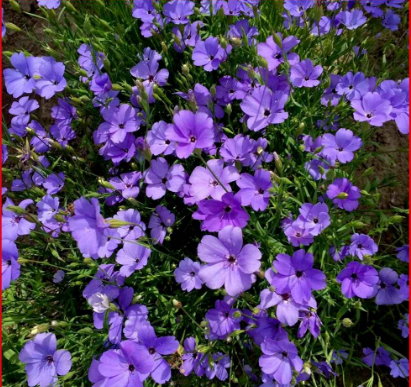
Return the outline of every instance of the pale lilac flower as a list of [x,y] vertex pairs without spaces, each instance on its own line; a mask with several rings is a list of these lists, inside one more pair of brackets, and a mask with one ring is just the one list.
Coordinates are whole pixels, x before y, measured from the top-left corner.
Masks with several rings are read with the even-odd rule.
[[356,256],[363,261],[364,255],[368,255],[372,256],[378,251],[378,247],[374,240],[367,235],[356,233],[352,235],[351,240],[350,251],[350,255]]
[[236,183],[240,189],[238,193],[241,200],[242,205],[245,206],[251,205],[254,211],[263,211],[267,208],[269,201],[271,195],[269,191],[273,186],[271,180],[271,176],[269,171],[262,169],[258,169],[253,176],[247,173],[241,174],[240,179]]
[[295,87],[306,87],[310,88],[319,85],[320,81],[316,79],[323,73],[323,69],[320,65],[314,66],[310,59],[306,59],[298,63],[291,66],[290,80]]
[[175,215],[166,208],[162,206],[157,206],[155,213],[153,213],[150,219],[148,227],[151,229],[151,235],[154,244],[162,244],[166,235],[166,229],[174,224],[175,220]]
[[353,160],[354,156],[354,152],[361,148],[362,144],[362,139],[354,135],[353,131],[346,129],[342,128],[337,131],[335,135],[328,133],[324,134],[322,144],[324,148],[321,153],[325,156],[329,158],[334,161],[338,160],[340,163],[344,164]]
[[168,155],[172,154],[175,150],[176,146],[176,142],[167,139],[166,134],[167,129],[172,126],[172,124],[168,124],[164,121],[160,121],[153,124],[151,130],[147,134],[147,142],[150,148],[151,153],[156,156],[161,154]]
[[201,289],[203,282],[199,276],[199,271],[201,267],[200,263],[194,262],[189,258],[186,257],[184,260],[180,261],[179,267],[174,271],[174,275],[177,282],[181,284],[181,289],[190,292],[194,289]]

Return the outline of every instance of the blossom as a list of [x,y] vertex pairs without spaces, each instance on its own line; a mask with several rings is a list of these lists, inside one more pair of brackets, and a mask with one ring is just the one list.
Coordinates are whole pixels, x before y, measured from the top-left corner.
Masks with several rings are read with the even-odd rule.
[[284,122],[288,117],[288,113],[284,111],[284,107],[288,99],[288,94],[281,91],[272,92],[267,86],[262,86],[255,89],[251,94],[244,98],[244,99],[240,105],[242,111],[248,115],[247,124],[248,128],[253,131],[258,131],[266,127],[271,124],[278,124]]
[[246,95],[248,89],[246,85],[238,80],[229,76],[225,76],[219,79],[220,85],[216,87],[216,98],[218,102],[223,106],[235,100],[242,100]]
[[43,183],[43,187],[47,190],[47,194],[52,195],[53,195],[59,192],[64,186],[65,181],[65,177],[64,173],[61,172],[57,174],[51,174],[45,179]]
[[4,10],[2,7],[2,17],[1,21],[2,29],[2,36],[3,38],[6,34],[6,28],[4,18]]
[[118,107],[109,108],[103,110],[102,115],[105,121],[99,127],[94,136],[104,136],[106,142],[109,138],[116,144],[123,142],[126,138],[127,133],[130,133],[138,131],[140,126],[140,119],[138,118],[136,109],[129,105],[125,104],[122,104]]
[[66,350],[57,350],[57,345],[56,336],[52,333],[40,333],[32,340],[27,342],[19,354],[19,359],[21,362],[26,364],[25,368],[28,378],[28,386],[34,386],[38,384],[42,387],[56,386],[58,382],[58,375],[63,376],[67,374],[71,369],[72,363],[70,352]]
[[176,143],[167,139],[166,134],[167,129],[172,126],[172,124],[168,124],[164,121],[160,121],[153,124],[151,130],[147,134],[147,142],[150,148],[151,153],[156,156],[161,154],[168,155],[173,154],[176,147]]
[[248,20],[246,19],[241,19],[243,20],[238,20],[235,24],[231,25],[230,24],[229,30],[227,34],[229,38],[237,38],[242,40],[245,35],[245,37],[250,47],[255,41],[254,37],[258,35],[258,31],[256,27],[250,25]]
[[63,281],[63,280],[65,276],[65,274],[63,270],[59,270],[54,274],[53,278],[53,282],[57,284]]
[[230,357],[220,352],[216,352],[211,357],[213,364],[212,366],[206,357],[203,362],[203,367],[205,367],[205,373],[207,378],[211,380],[215,377],[222,381],[226,380],[229,376],[227,369],[230,368],[231,362]]
[[369,91],[369,83],[365,77],[364,73],[360,72],[354,74],[351,72],[349,72],[342,77],[338,77],[339,79],[338,83],[336,83],[335,88],[336,92],[341,96],[345,96],[349,101],[359,99]]
[[288,63],[292,65],[299,62],[299,56],[295,53],[290,52],[294,47],[301,42],[294,36],[289,36],[283,39],[281,33],[278,33],[277,36],[282,42],[281,48],[274,40],[273,36],[268,37],[265,43],[259,43],[257,46],[258,54],[264,58],[267,62],[269,71],[275,70],[281,63],[284,63],[284,56],[286,55]]
[[194,337],[189,337],[184,340],[184,353],[182,356],[183,363],[180,370],[185,376],[189,376],[193,370],[197,376],[202,376],[204,372],[202,365],[202,360],[203,362],[205,354],[199,353],[196,349],[196,343]]
[[168,163],[164,158],[160,157],[151,161],[151,167],[145,172],[145,183],[148,184],[146,191],[146,195],[154,200],[160,199],[165,195],[167,190],[176,193],[182,190],[185,180],[185,174],[183,166],[179,164],[175,164],[170,169]]
[[319,85],[320,81],[316,79],[323,73],[323,69],[320,65],[314,66],[310,59],[306,59],[302,61],[291,66],[290,80],[295,87],[306,87],[310,88]]
[[240,323],[242,320],[242,316],[237,316],[239,309],[233,309],[230,305],[223,301],[217,300],[215,304],[215,309],[209,309],[206,315],[210,329],[210,339],[215,337],[222,340],[226,338],[229,334],[235,331],[240,329]]
[[203,200],[197,203],[198,205],[198,211],[193,214],[194,219],[199,219],[203,221],[201,226],[202,230],[207,230],[211,232],[219,231],[226,226],[230,225],[242,228],[246,226],[250,217],[246,211],[241,206],[241,200],[237,193],[235,196],[232,192],[228,192],[221,197],[221,201],[212,199],[207,200]]
[[22,95],[31,93],[36,87],[36,80],[33,75],[39,75],[40,60],[34,56],[26,57],[23,52],[18,53],[14,53],[9,60],[15,69],[6,69],[3,71],[7,93],[11,95],[15,98],[18,98]]
[[111,349],[103,353],[99,360],[93,360],[89,373],[89,380],[96,386],[103,385],[109,387],[117,387],[142,386],[144,380],[148,377],[150,372],[154,365],[154,361],[148,350],[131,340],[120,342],[118,350]]
[[176,38],[173,46],[177,52],[183,52],[186,45],[191,47],[195,47],[200,40],[201,42],[201,38],[199,34],[199,31],[203,25],[202,21],[197,21],[191,24],[187,23],[184,27],[183,33],[178,26],[173,27],[172,31]]
[[110,301],[109,296],[103,293],[97,292],[93,294],[87,299],[87,300],[89,304],[92,308],[95,313],[104,313],[109,309],[110,305]]
[[341,76],[334,74],[330,74],[330,86],[324,90],[324,93],[321,99],[321,104],[327,107],[329,103],[332,106],[337,106],[340,100],[341,96],[339,95],[336,87],[340,84],[341,78]]
[[203,66],[204,70],[208,72],[218,69],[221,62],[225,61],[227,54],[225,50],[221,46],[219,43],[218,38],[210,36],[204,41],[200,41],[195,47],[192,54],[192,58],[194,65],[199,66]]
[[296,220],[293,224],[294,224],[308,231],[311,235],[316,236],[318,235],[331,224],[328,207],[325,203],[318,203],[314,205],[309,203],[304,203],[299,210],[300,214]]
[[165,4],[163,10],[164,15],[167,17],[167,22],[171,21],[174,24],[187,24],[189,21],[188,17],[194,13],[194,5],[195,5],[192,1],[184,0],[172,0]]
[[[11,241],[15,241],[18,236],[27,235],[36,227],[36,224],[27,220],[24,215],[20,215],[12,211],[7,209],[10,206],[15,206],[11,199],[7,198],[2,208],[2,240],[6,239]],[[34,202],[30,199],[25,199],[17,206],[24,210]]]
[[250,158],[250,154],[253,149],[253,140],[250,139],[249,136],[244,136],[240,134],[232,138],[227,138],[224,142],[220,149],[220,154],[226,162],[233,162],[237,161],[243,164]]
[[140,191],[139,185],[138,184],[142,176],[140,172],[133,171],[133,172],[124,173],[119,176],[121,177],[115,177],[110,179],[109,182],[116,190],[120,191],[123,198],[125,199],[132,198],[136,198]]
[[125,277],[129,277],[131,275],[137,270],[141,270],[147,264],[148,258],[151,253],[150,249],[140,244],[136,241],[128,239],[124,239],[124,245],[122,249],[117,252],[116,258],[116,262],[123,266],[120,269],[120,274]]
[[21,266],[18,262],[18,251],[16,245],[13,241],[6,239],[2,239],[2,291],[10,287],[11,282],[17,280],[20,276],[20,270]]
[[313,310],[305,311],[307,310],[300,310],[300,316],[302,319],[297,333],[297,337],[300,338],[304,337],[308,328],[314,339],[320,335],[320,330],[322,323],[317,313]]
[[409,261],[409,245],[407,244],[396,249],[397,253],[397,258],[401,261],[408,263]]
[[400,24],[401,20],[400,16],[392,11],[393,10],[387,10],[384,16],[384,18],[382,22],[382,25],[386,28],[392,31],[394,31],[398,30],[398,25]]
[[329,33],[330,30],[332,26],[332,19],[326,16],[322,16],[319,21],[320,22],[314,21],[313,27],[311,31],[311,34],[315,36],[322,36],[328,33]]
[[328,133],[324,134],[322,144],[324,148],[321,153],[334,161],[338,160],[340,163],[344,164],[353,160],[355,151],[361,148],[362,144],[362,140],[358,137],[354,135],[352,131],[347,129],[342,128],[337,131],[335,135]]
[[357,296],[361,298],[371,298],[374,292],[374,287],[379,281],[377,270],[371,266],[361,264],[357,262],[350,262],[345,269],[340,272],[337,277],[337,281],[342,284],[341,290],[345,297],[350,298]]
[[349,246],[342,246],[340,250],[336,250],[336,249],[334,246],[329,249],[329,250],[330,255],[333,257],[334,261],[342,261],[345,257],[349,255]]
[[242,173],[240,179],[236,182],[240,190],[238,194],[241,200],[241,204],[244,206],[251,205],[254,211],[263,211],[267,208],[269,201],[271,195],[270,194],[269,189],[273,187],[271,180],[271,176],[269,171],[263,169],[259,169],[255,172],[254,177],[247,173]]
[[228,294],[233,297],[251,288],[254,278],[253,273],[259,269],[260,265],[261,253],[256,246],[249,244],[243,246],[243,238],[241,229],[239,227],[227,226],[218,232],[218,238],[210,235],[204,236],[198,246],[198,255],[201,260],[207,264],[200,269],[199,275],[209,288],[213,289],[217,289],[224,286]]
[[[78,62],[81,68],[87,72],[89,78],[94,78],[95,75],[100,75],[100,71],[104,65],[103,61],[105,58],[104,54],[100,52],[100,53],[95,51],[91,45],[82,44],[77,51],[80,55],[78,59]],[[83,77],[79,79],[84,82],[88,81],[88,77]]]
[[56,9],[60,6],[61,0],[37,0],[39,6],[43,6],[49,9]]
[[363,260],[364,255],[374,255],[378,251],[378,247],[376,243],[368,235],[356,233],[352,235],[351,240],[350,251],[350,255],[357,256],[361,260]]
[[398,321],[398,329],[402,330],[401,331],[401,334],[403,338],[408,338],[409,334],[409,315],[407,312],[405,315],[404,313],[404,318]]
[[224,167],[224,161],[220,159],[215,159],[207,161],[207,168],[201,167],[200,166],[196,167],[189,178],[190,185],[190,194],[196,202],[205,199],[210,196],[216,200],[221,200],[222,196],[227,192],[231,192],[232,191],[230,183],[239,179],[240,176],[237,170],[234,166],[230,166]]
[[134,0],[132,16],[135,18],[139,19],[144,23],[149,23],[153,22],[154,18],[157,14],[157,12],[154,7],[153,2],[152,0]]
[[398,288],[393,285],[396,284],[398,280],[398,275],[395,271],[390,268],[386,267],[381,269],[379,273],[379,277],[380,281],[375,289],[376,293],[376,301],[375,299],[377,305],[388,305],[399,304],[403,301],[402,296]]
[[186,257],[184,260],[180,261],[179,267],[174,271],[174,275],[177,282],[181,284],[181,288],[186,291],[189,292],[195,289],[201,289],[203,282],[199,276],[199,271],[201,266],[198,262],[194,262],[189,258]]
[[353,30],[358,28],[364,24],[366,23],[367,19],[364,15],[362,11],[358,9],[354,9],[353,11],[345,11],[341,12],[336,16],[336,20],[342,24],[349,30]]
[[39,72],[41,79],[37,80],[36,85],[36,92],[42,97],[49,99],[54,96],[58,92],[60,92],[64,90],[67,84],[65,77],[64,79],[65,65],[61,62],[57,62],[52,58],[48,58],[44,57],[39,65]]
[[148,366],[147,370],[156,383],[163,384],[171,378],[171,371],[170,366],[166,360],[161,356],[173,354],[178,349],[179,345],[178,341],[172,336],[166,336],[158,338],[155,333],[153,328],[148,323],[139,330],[137,348],[145,348],[149,352],[143,357],[151,360],[152,366],[151,371],[148,371]]
[[293,368],[299,373],[303,367],[303,362],[299,356],[295,345],[287,340],[276,341],[268,338],[261,344],[261,349],[263,353],[259,360],[259,364],[263,372],[273,376],[276,381],[281,384],[288,384],[291,382],[293,374]]
[[311,253],[307,253],[302,249],[295,251],[292,257],[286,254],[278,254],[273,264],[276,270],[276,274],[271,268],[266,273],[266,277],[270,284],[275,287],[277,293],[282,294],[290,292],[293,298],[297,303],[304,304],[310,301],[312,290],[320,290],[326,288],[325,276],[323,272],[317,269],[313,269],[314,258]]
[[39,105],[37,101],[32,99],[28,96],[24,96],[17,101],[13,102],[10,109],[9,108],[9,113],[15,116],[11,121],[12,125],[19,126],[26,126],[30,120],[30,113],[38,109]]
[[354,115],[354,119],[360,122],[368,122],[370,125],[379,127],[383,125],[383,123],[390,120],[390,114],[392,110],[392,106],[388,100],[382,98],[379,93],[375,92],[368,92],[360,99],[355,100],[351,101],[351,105],[355,110]]
[[358,199],[361,198],[361,194],[359,188],[355,186],[353,186],[349,180],[345,178],[338,178],[333,181],[333,183],[328,186],[326,193],[328,198],[332,199],[333,203],[337,205],[340,208],[350,212],[356,209],[359,204]]
[[363,354],[365,355],[362,359],[364,363],[371,367],[372,367],[374,363],[375,365],[380,366],[382,365],[389,366],[391,359],[389,353],[382,347],[380,347],[375,351],[370,348],[364,348],[363,350]]
[[307,246],[311,244],[314,240],[313,236],[310,232],[309,230],[302,228],[302,225],[300,225],[295,222],[293,222],[290,226],[285,229],[284,230],[285,236],[286,234],[288,240],[293,246],[298,247],[302,244],[302,245]]
[[409,374],[409,363],[408,359],[404,358],[402,358],[398,360],[392,360],[389,365],[391,369],[390,375],[395,378],[399,377],[404,378],[408,378]]
[[167,139],[177,142],[176,151],[177,158],[188,158],[193,153],[194,149],[202,149],[212,147],[214,141],[213,120],[206,113],[200,112],[193,113],[193,112],[187,110],[183,110],[174,115],[174,125],[167,128],[166,133]]
[[175,215],[166,208],[162,206],[156,206],[156,212],[151,216],[148,227],[151,229],[151,236],[154,240],[154,244],[162,244],[166,235],[166,229],[174,224],[175,220]]

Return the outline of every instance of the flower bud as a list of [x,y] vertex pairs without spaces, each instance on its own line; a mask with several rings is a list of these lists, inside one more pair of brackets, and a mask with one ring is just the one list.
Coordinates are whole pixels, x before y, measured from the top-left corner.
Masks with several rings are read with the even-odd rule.
[[260,313],[260,309],[256,307],[252,309],[252,314],[255,315],[259,314]]
[[172,302],[174,308],[179,309],[183,307],[181,306],[183,306],[181,302],[175,299],[173,299]]
[[134,296],[131,303],[134,304],[138,303],[142,298],[142,295],[138,294],[134,295]]
[[106,219],[106,224],[107,222],[110,226],[110,228],[118,228],[126,226],[134,225],[134,223],[126,221],[124,221],[117,219],[111,218],[113,219]]
[[21,9],[19,4],[14,0],[9,0],[9,3],[12,9],[17,12],[20,13],[21,13]]
[[64,216],[60,214],[56,214],[54,217],[54,219],[58,221],[60,223],[65,223],[66,220],[65,220]]
[[203,328],[208,326],[208,322],[204,320],[200,323],[201,328],[202,326]]
[[168,50],[167,46],[163,40],[161,43],[162,51],[166,54],[168,54]]
[[10,30],[17,32],[23,32],[18,26],[12,23],[8,22],[6,23],[5,24],[7,29]]
[[14,206],[9,206],[8,205],[7,210],[12,212],[18,215],[22,215],[27,214],[27,211],[24,209],[18,206],[16,206],[12,205]]
[[283,169],[283,165],[280,156],[275,152],[273,152],[274,158],[274,162],[277,170],[280,175],[282,175]]
[[117,307],[114,303],[110,303],[109,306],[109,311],[115,312],[119,310],[118,309]]
[[226,339],[227,344],[228,343],[231,343],[232,341],[232,337],[228,336]]
[[83,262],[87,265],[90,266],[94,266],[94,262],[92,258],[86,257],[88,258],[84,258]]
[[63,3],[66,9],[72,12],[77,12],[76,8],[74,6],[71,1],[67,0],[65,0]]
[[112,89],[116,91],[121,91],[125,89],[120,85],[118,84],[112,84]]
[[50,325],[49,323],[45,323],[36,326],[31,330],[30,334],[34,336],[40,333],[46,332],[49,329]]
[[269,288],[270,292],[275,292],[275,287],[271,286]]
[[349,195],[345,192],[343,192],[339,193],[336,197],[337,199],[341,199],[343,200],[347,198],[348,196]]
[[105,188],[106,188],[110,189],[115,190],[115,187],[114,187],[108,182],[101,178],[98,178],[98,183]]
[[241,311],[235,311],[233,315],[234,318],[240,318],[242,315]]
[[189,75],[190,71],[190,70],[187,64],[183,64],[182,67],[182,73],[185,75]]
[[351,226],[354,228],[359,229],[364,227],[366,225],[363,222],[359,221],[353,221],[352,223],[351,221]]
[[397,215],[392,216],[390,219],[391,222],[394,223],[401,223],[404,219],[404,217],[400,215],[397,214]]
[[258,62],[259,66],[260,66],[265,69],[268,69],[268,64],[267,60],[260,56],[258,58]]
[[219,42],[220,40],[220,44],[223,49],[226,49],[228,45],[228,41],[223,37],[220,37]]
[[345,328],[349,328],[353,326],[354,324],[351,319],[347,318],[345,318],[342,320],[342,324]]
[[273,39],[276,44],[277,44],[281,49],[283,44],[281,39],[280,36],[275,33],[273,35]]
[[227,113],[228,116],[231,116],[232,111],[232,107],[230,103],[228,104],[227,104],[225,109]]
[[68,326],[68,323],[64,321],[58,321],[54,320],[51,322],[51,326],[53,327],[57,327],[62,328]]
[[212,97],[214,98],[214,97],[216,93],[216,86],[214,83],[210,88],[210,92]]
[[311,375],[311,364],[307,362],[305,364],[304,362],[303,368],[303,372],[309,375]]
[[242,45],[242,41],[241,39],[236,37],[232,37],[231,39],[230,37],[230,41],[235,48],[237,48],[241,46]]

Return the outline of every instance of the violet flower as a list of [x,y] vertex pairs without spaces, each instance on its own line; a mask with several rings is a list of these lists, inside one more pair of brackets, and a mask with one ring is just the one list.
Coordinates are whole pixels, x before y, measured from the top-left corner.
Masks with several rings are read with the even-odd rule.
[[351,240],[350,251],[350,255],[357,256],[362,261],[365,255],[374,255],[378,251],[378,247],[374,240],[365,234],[360,234],[356,233],[352,235]]
[[215,309],[210,309],[206,314],[206,318],[208,322],[210,329],[210,339],[215,337],[223,341],[230,333],[240,329],[240,323],[242,320],[241,312],[237,309],[234,309],[224,301],[217,300],[215,303]]
[[367,22],[367,18],[364,15],[362,11],[358,9],[354,9],[353,11],[345,11],[341,12],[336,16],[336,20],[346,27],[349,30],[353,30],[358,28]]
[[153,124],[150,131],[148,131],[147,136],[147,142],[150,148],[151,153],[155,156],[162,154],[167,155],[173,154],[176,147],[176,143],[167,139],[166,134],[167,129],[172,126],[172,124],[168,124],[164,121],[160,121]]
[[408,359],[404,358],[402,358],[398,360],[393,360],[391,361],[389,366],[391,369],[390,375],[395,378],[399,377],[404,378],[408,378],[409,374],[409,363]]
[[399,320],[398,323],[398,329],[402,330],[401,331],[401,334],[403,338],[408,338],[409,336],[409,315],[407,312],[405,315],[404,313],[404,318]]
[[233,297],[251,288],[254,278],[253,273],[259,269],[260,265],[261,253],[257,247],[251,244],[243,245],[243,238],[241,229],[237,227],[228,226],[219,231],[218,238],[210,235],[204,236],[198,246],[198,255],[201,260],[207,264],[200,269],[199,276],[210,289],[217,289],[224,286],[228,294]]
[[322,325],[321,320],[315,311],[311,309],[312,310],[304,310],[300,311],[300,318],[302,318],[299,328],[298,327],[297,337],[300,338],[304,337],[308,329],[313,337],[316,338],[320,335],[320,329]]
[[199,276],[199,271],[201,267],[200,263],[194,262],[189,258],[186,257],[184,260],[180,261],[179,267],[174,271],[174,275],[177,282],[181,284],[181,289],[190,292],[194,289],[201,289],[203,282]]
[[[15,206],[11,199],[7,198],[2,208],[2,239],[5,240],[15,241],[18,236],[29,235],[31,231],[36,227],[36,224],[27,220],[24,215],[19,215],[7,209],[10,206]],[[24,210],[30,205],[33,204],[33,200],[27,199],[20,202],[21,203],[17,206]]]
[[381,269],[379,273],[379,277],[380,281],[376,287],[375,286],[376,297],[375,301],[377,305],[389,305],[400,304],[403,300],[402,294],[399,289],[394,286],[398,280],[398,274],[390,268],[386,267]]
[[64,173],[61,172],[57,174],[51,174],[45,179],[43,183],[43,187],[47,190],[47,194],[49,195],[53,195],[59,192],[64,186],[65,181],[65,177]]
[[11,283],[18,279],[20,276],[20,272],[21,266],[18,260],[18,250],[16,244],[12,240],[6,239],[2,239],[2,291],[10,287]]
[[254,211],[263,211],[267,208],[271,195],[269,191],[273,186],[271,180],[271,176],[269,171],[263,169],[259,169],[255,172],[254,177],[247,173],[241,174],[240,179],[236,182],[239,188],[238,196],[240,197],[242,206],[246,206],[251,205]]
[[64,79],[65,65],[61,62],[57,62],[52,58],[43,57],[39,66],[39,72],[41,79],[37,80],[36,85],[36,93],[48,100],[52,97],[58,92],[60,92],[64,90],[67,84],[65,77]]
[[203,353],[199,353],[196,348],[196,343],[194,337],[189,337],[184,340],[184,353],[182,356],[183,363],[179,371],[186,376],[188,376],[194,371],[197,376],[202,376],[204,373],[204,368],[202,367],[202,363],[205,355]]
[[316,79],[323,73],[323,69],[320,65],[314,66],[310,59],[306,59],[291,66],[290,79],[294,87],[306,87],[310,88],[319,85],[320,81]]
[[407,244],[401,247],[397,248],[396,247],[397,254],[397,258],[401,261],[408,263],[409,261],[409,245]]
[[374,292],[374,287],[379,281],[377,270],[371,266],[361,264],[357,262],[351,262],[337,275],[337,281],[342,284],[341,290],[344,296],[348,298],[352,298],[357,295],[360,298],[371,298]]
[[205,71],[209,72],[215,70],[217,70],[221,62],[224,62],[227,56],[226,50],[222,48],[219,42],[218,38],[211,36],[204,41],[198,42],[193,51],[192,55],[192,59],[195,66],[202,66]]
[[116,190],[120,191],[123,198],[125,199],[132,198],[136,198],[140,192],[139,183],[140,179],[141,181],[142,176],[141,172],[132,171],[134,172],[123,173],[118,177],[110,178],[109,182]]
[[347,129],[342,128],[337,131],[335,135],[328,133],[324,134],[322,144],[324,147],[322,151],[322,154],[327,157],[334,161],[338,160],[340,163],[344,164],[353,160],[354,156],[354,152],[361,148],[362,144],[362,139],[354,135],[352,131]]
[[322,233],[322,231],[328,227],[331,223],[328,207],[325,203],[318,203],[314,205],[309,203],[304,203],[299,210],[300,214],[296,220],[293,224],[299,226],[303,229],[307,230],[311,235],[316,236]]
[[194,6],[195,6],[194,2],[186,0],[171,0],[164,5],[163,10],[164,16],[166,16],[166,21],[167,23],[171,21],[174,24],[187,24],[189,21],[188,17],[194,13]]
[[354,116],[354,120],[361,122],[368,122],[371,126],[381,127],[385,122],[390,120],[390,114],[392,110],[392,106],[388,100],[382,98],[379,93],[375,92],[368,92],[360,99],[355,100],[351,101],[351,106],[355,109]]
[[362,359],[364,363],[371,367],[374,365],[380,366],[382,365],[389,366],[391,359],[389,353],[382,347],[380,347],[375,351],[368,347],[363,349],[363,354],[365,355]]
[[121,265],[120,272],[121,276],[127,277],[131,276],[136,270],[140,270],[147,265],[148,259],[151,253],[150,249],[143,246],[133,239],[134,240],[126,239],[122,240],[124,244],[122,249],[117,252],[116,258],[116,262]]
[[156,206],[156,212],[152,214],[148,226],[151,230],[151,234],[150,234],[153,239],[153,244],[158,244],[156,243],[162,244],[166,235],[166,229],[174,224],[175,220],[175,215],[166,208],[162,206]]
[[335,205],[336,205],[340,208],[350,212],[356,209],[359,204],[358,199],[361,198],[361,194],[359,188],[352,185],[350,181],[346,178],[338,178],[333,181],[333,183],[328,186],[326,193],[329,199],[331,199]]
[[39,6],[42,6],[49,9],[56,9],[60,6],[61,2],[61,0],[37,0]]

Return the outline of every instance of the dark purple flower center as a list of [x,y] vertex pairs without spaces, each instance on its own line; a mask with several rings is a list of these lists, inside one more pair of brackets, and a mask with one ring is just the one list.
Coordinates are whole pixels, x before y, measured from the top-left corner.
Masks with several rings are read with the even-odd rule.
[[282,299],[285,301],[289,300],[290,296],[290,294],[288,293],[281,295]]
[[149,351],[150,354],[152,355],[156,353],[155,349],[154,348],[150,348]]
[[334,89],[336,88],[332,89],[332,93],[335,94],[336,94],[336,89]]
[[358,248],[361,249],[363,248],[363,245],[362,244],[358,244]]
[[281,353],[283,357],[287,357],[288,355],[289,354],[285,351],[284,351]]
[[149,9],[148,14],[151,15],[152,13],[151,9],[150,11]]
[[48,355],[46,358],[47,363],[49,364],[53,363],[53,357],[52,355]]
[[214,58],[214,56],[212,55],[210,55],[210,60],[213,60]]
[[277,53],[274,57],[275,59],[279,60],[281,57],[281,53]]
[[258,191],[258,192],[260,195],[264,194],[264,190],[260,188]]
[[298,232],[294,235],[298,238],[301,237],[301,233],[299,232]]
[[353,86],[351,85],[348,87],[351,91],[353,88]]
[[58,81],[54,80],[56,81],[53,81],[54,86],[55,85],[58,85]]
[[127,188],[131,188],[132,186],[132,184],[130,183],[126,183],[125,186]]
[[166,178],[163,178],[162,181],[163,184],[166,184],[167,180]]
[[296,277],[299,278],[303,276],[303,272],[301,271],[296,271]]
[[270,116],[270,112],[271,113],[269,109],[265,109],[264,114],[265,118],[266,117]]
[[388,286],[384,283],[381,283],[380,288],[382,289],[384,289]]
[[235,264],[236,262],[237,261],[235,256],[233,255],[229,255],[228,258],[228,262],[231,264]]
[[227,208],[226,206],[224,211],[227,213],[231,212],[231,209],[228,205]]
[[6,263],[7,266],[11,266],[12,261],[11,260],[7,260]]
[[150,81],[148,82],[153,82],[154,78],[153,74],[152,76],[151,74],[148,79]]
[[218,186],[218,182],[215,180],[213,181],[212,181],[211,185],[215,187]]
[[196,143],[196,137],[195,136],[191,136],[190,138],[190,142],[194,143],[195,141]]
[[314,218],[313,221],[316,225],[319,221],[318,218]]
[[366,116],[367,118],[371,118],[372,116],[369,112]]
[[229,92],[231,94],[233,94],[235,92],[232,88]]
[[196,359],[198,354],[196,353],[198,352],[193,352],[192,356],[194,360],[195,359]]
[[26,76],[25,74],[25,79],[29,80],[30,78],[31,77],[27,74]]
[[343,150],[343,148],[338,148],[338,151],[342,152]]
[[125,125],[124,127],[124,124],[119,124],[119,128],[122,129],[124,129]]
[[358,278],[357,274],[355,273],[354,272],[351,276],[351,277],[353,280],[357,280]]
[[170,140],[166,140],[165,143],[167,145],[171,144],[170,143]]
[[191,277],[195,277],[195,272],[191,272],[190,275]]
[[306,80],[304,81],[308,81],[309,79],[309,77],[307,75],[304,79]]
[[229,313],[227,311],[225,314],[225,318],[228,318],[229,317]]
[[132,372],[135,370],[135,369],[134,365],[130,364],[128,368],[129,371]]

